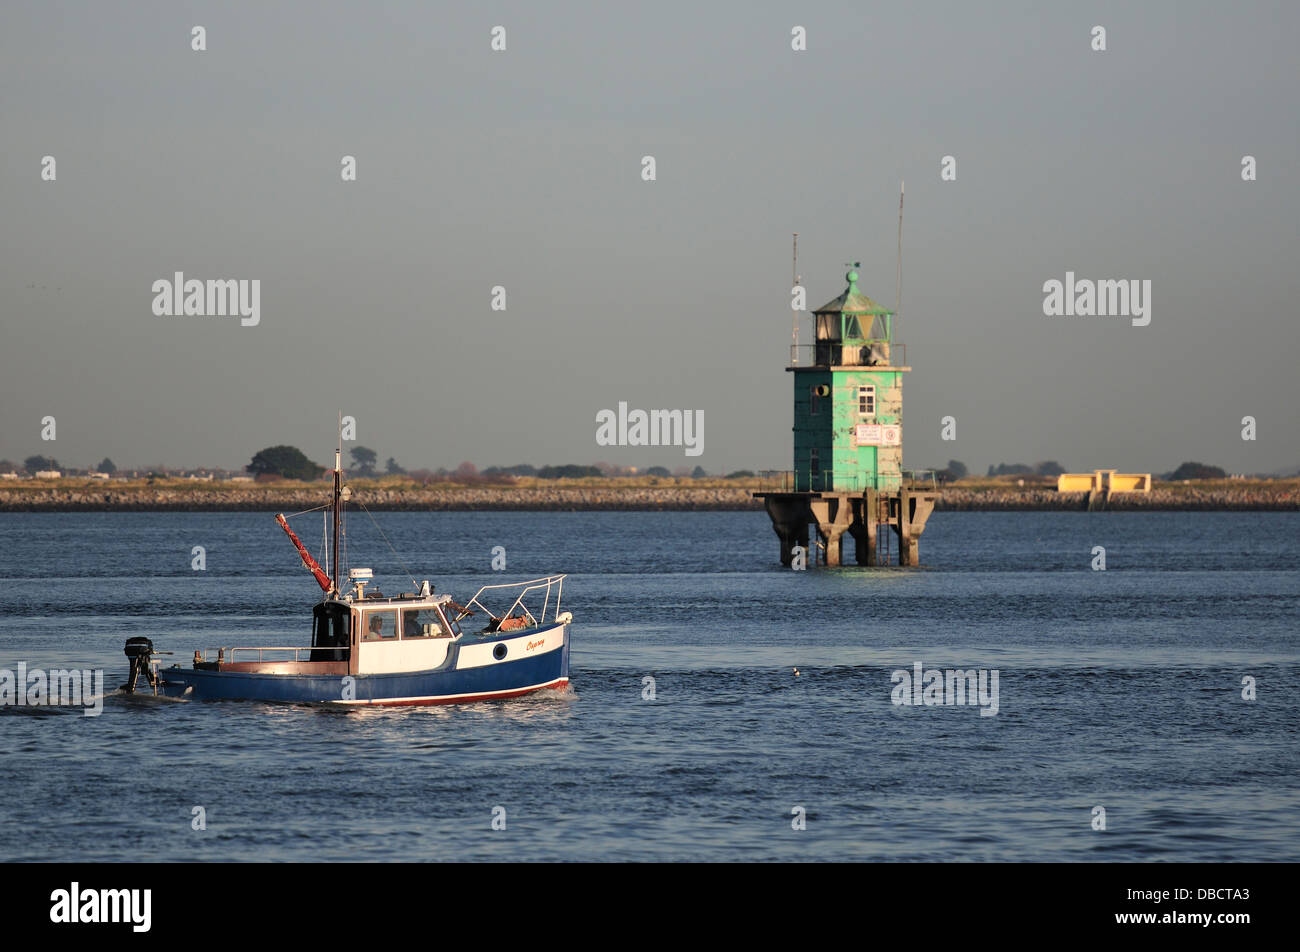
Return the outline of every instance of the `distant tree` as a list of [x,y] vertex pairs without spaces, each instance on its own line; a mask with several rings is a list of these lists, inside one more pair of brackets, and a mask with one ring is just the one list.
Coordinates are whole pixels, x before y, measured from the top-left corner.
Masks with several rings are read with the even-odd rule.
[[699,464],[691,471],[691,478],[706,478],[708,474]]
[[1036,475],[1054,477],[1067,472],[1067,470],[1056,461],[1046,461],[1037,463],[1034,468]]
[[1003,463],[995,467],[989,466],[988,477],[1007,475],[1033,475],[1033,468],[1025,464],[1007,464]]
[[573,464],[566,464],[558,466],[543,466],[536,474],[539,478],[546,479],[599,477],[603,474],[595,466],[585,466]]
[[324,472],[324,468],[312,462],[296,447],[284,445],[265,448],[256,454],[246,469],[255,476],[277,474],[288,479],[314,480]]
[[1174,471],[1162,477],[1167,481],[1175,481],[1191,479],[1222,479],[1226,477],[1226,473],[1223,469],[1197,462],[1184,462]]
[[467,461],[461,463],[454,472],[453,476],[459,479],[472,479],[478,476],[478,472],[477,467],[472,463]]
[[756,475],[752,471],[746,470],[739,470],[728,474],[725,478],[729,479],[746,478],[752,478]]
[[390,475],[402,475],[406,474],[406,470],[399,465],[398,465],[394,457],[389,457],[386,463],[386,472]]
[[52,470],[60,470],[57,460],[38,455],[33,455],[25,459],[24,464],[24,469],[30,474],[34,474],[39,471]]
[[98,464],[97,471],[103,473],[111,475],[116,473],[117,469],[113,462],[108,458],[106,457]]
[[20,468],[13,462],[7,459],[0,460],[0,472],[13,472]]
[[952,482],[963,478],[968,475],[968,470],[965,464],[956,460],[949,460],[947,467],[935,471],[935,477],[942,483]]
[[511,467],[492,466],[482,471],[483,475],[494,476],[506,475],[531,477],[535,475],[537,471],[536,468],[528,464],[519,464]]
[[661,466],[654,466],[646,469],[646,475],[658,477],[670,477],[671,475],[670,471],[666,468]]
[[356,446],[349,451],[357,475],[366,477],[374,475],[377,456],[375,451],[363,446]]

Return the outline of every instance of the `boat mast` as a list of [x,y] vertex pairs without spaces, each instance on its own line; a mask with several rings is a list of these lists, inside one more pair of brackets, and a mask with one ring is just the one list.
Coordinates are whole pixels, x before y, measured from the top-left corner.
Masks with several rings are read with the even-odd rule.
[[336,450],[333,491],[333,541],[332,590],[331,594],[337,596],[339,592],[338,582],[339,562],[340,499],[341,495],[341,413],[339,423],[339,438]]

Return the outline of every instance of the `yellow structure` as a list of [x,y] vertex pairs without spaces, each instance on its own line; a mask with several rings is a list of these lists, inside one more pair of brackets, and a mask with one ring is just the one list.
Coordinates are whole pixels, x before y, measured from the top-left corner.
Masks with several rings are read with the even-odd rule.
[[1062,493],[1071,492],[1089,492],[1097,489],[1100,473],[1095,474],[1059,474],[1058,479],[1058,492]]
[[1151,474],[1128,474],[1110,473],[1108,489],[1110,493],[1123,492],[1149,492],[1151,488]]
[[1149,492],[1151,488],[1151,474],[1121,474],[1114,470],[1096,470],[1092,473],[1074,474],[1059,474],[1058,479],[1058,492],[1120,493],[1125,492]]

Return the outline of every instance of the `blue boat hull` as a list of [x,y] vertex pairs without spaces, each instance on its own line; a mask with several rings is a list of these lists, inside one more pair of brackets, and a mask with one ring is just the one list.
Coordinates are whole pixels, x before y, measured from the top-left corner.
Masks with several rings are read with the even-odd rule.
[[541,654],[470,667],[457,667],[464,645],[458,644],[443,667],[426,671],[345,675],[279,674],[173,667],[159,671],[159,694],[196,699],[240,699],[300,703],[329,703],[349,705],[424,705],[462,703],[518,696],[547,688],[563,688],[569,681],[570,642],[566,625],[559,624],[514,635],[474,640],[473,645],[504,643],[508,648],[559,631],[563,636],[563,645]]

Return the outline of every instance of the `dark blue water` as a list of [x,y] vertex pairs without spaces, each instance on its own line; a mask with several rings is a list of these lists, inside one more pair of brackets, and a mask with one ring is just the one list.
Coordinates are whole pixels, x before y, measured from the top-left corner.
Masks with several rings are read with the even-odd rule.
[[[461,597],[488,583],[568,571],[563,606],[575,614],[572,691],[458,707],[354,711],[235,702],[158,702],[109,697],[99,718],[68,709],[0,707],[0,860],[451,860],[491,859],[930,860],[1300,860],[1300,514],[955,513],[934,515],[921,544],[923,569],[782,571],[775,537],[763,513],[382,513],[375,517],[415,576]],[[305,643],[316,587],[267,513],[0,515],[0,667],[102,667],[112,687],[125,676],[124,639],[141,634],[186,660],[198,646]],[[978,706],[894,706],[891,671],[927,667],[998,670],[998,714],[982,717]],[[408,577],[363,513],[350,516],[350,564],[373,566],[385,593],[411,589]],[[319,548],[322,524],[318,514],[294,520],[309,548]],[[491,572],[492,546],[506,546],[507,571]],[[191,570],[191,548],[205,546],[206,571]],[[1107,571],[1092,571],[1093,546],[1105,546]],[[1244,676],[1256,678],[1257,700],[1242,699]],[[205,808],[207,830],[191,829],[195,806]],[[506,829],[493,830],[494,807],[505,807]],[[1096,806],[1105,808],[1106,830],[1092,829]],[[655,701],[643,699],[645,678],[654,677]],[[807,828],[791,828],[801,807]]]

